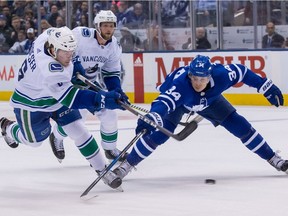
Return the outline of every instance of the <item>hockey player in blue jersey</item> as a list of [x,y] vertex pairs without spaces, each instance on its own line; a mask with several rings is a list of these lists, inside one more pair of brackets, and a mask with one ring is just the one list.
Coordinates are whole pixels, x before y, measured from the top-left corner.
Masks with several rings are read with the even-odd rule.
[[[258,92],[263,94],[272,105],[279,106],[283,105],[283,96],[278,87],[274,85],[270,79],[261,77],[257,75],[245,66],[240,64],[234,64],[224,65],[211,63],[209,57],[198,55],[193,60],[189,66],[181,67],[177,69],[166,77],[165,82],[159,87],[160,95],[152,102],[150,111],[146,116],[172,132],[174,132],[184,113],[195,112],[211,122],[215,127],[220,125],[242,141],[245,147],[268,162],[279,171],[286,171],[288,168],[288,160],[283,160],[279,155],[275,153],[264,139],[243,116],[239,115],[234,107],[222,96],[222,92],[236,84],[242,82],[249,86],[256,88]],[[139,118],[136,133],[145,128],[148,132],[138,140],[124,162],[113,171],[123,179],[133,167],[149,156],[158,146],[166,142],[170,138],[143,121]]]

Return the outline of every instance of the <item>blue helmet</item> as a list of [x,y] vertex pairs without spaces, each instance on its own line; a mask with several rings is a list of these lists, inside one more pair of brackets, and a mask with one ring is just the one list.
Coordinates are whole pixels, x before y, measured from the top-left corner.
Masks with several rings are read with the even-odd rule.
[[212,64],[209,57],[208,56],[198,55],[191,61],[191,62],[189,66],[189,73],[195,76],[204,77],[211,76]]

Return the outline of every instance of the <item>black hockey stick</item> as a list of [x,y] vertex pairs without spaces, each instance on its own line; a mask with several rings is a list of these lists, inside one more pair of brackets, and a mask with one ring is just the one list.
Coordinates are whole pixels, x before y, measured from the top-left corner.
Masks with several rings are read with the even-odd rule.
[[86,190],[82,193],[80,197],[86,196],[91,190],[103,177],[119,160],[128,150],[145,132],[146,134],[146,130],[144,129],[133,138],[128,144],[114,160],[108,165],[98,177],[99,178],[96,178]]
[[[166,135],[175,139],[179,141],[181,141],[188,137],[189,135],[197,129],[198,125],[198,123],[203,119],[200,115],[197,120],[193,120],[186,125],[185,128],[178,133],[176,134],[174,134],[165,128],[155,123],[154,121],[143,115],[141,113],[134,109],[129,105],[121,101],[118,101],[121,106],[144,121],[148,124],[157,129]],[[92,88],[97,91],[102,90],[92,82],[83,76],[79,73],[77,73],[77,78]]]

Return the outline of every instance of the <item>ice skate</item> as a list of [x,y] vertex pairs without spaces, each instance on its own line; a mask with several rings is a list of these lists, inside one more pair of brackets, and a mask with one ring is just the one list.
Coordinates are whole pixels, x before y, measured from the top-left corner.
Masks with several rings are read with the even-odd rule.
[[62,161],[65,157],[65,153],[64,149],[63,140],[61,140],[57,139],[53,133],[51,133],[49,137],[49,141],[53,152],[56,157],[61,164]]
[[9,146],[12,148],[17,148],[18,146],[19,145],[17,141],[12,138],[8,136],[6,131],[7,127],[14,123],[14,121],[11,121],[4,117],[3,117],[0,119],[1,131],[2,129],[1,133],[4,138],[4,139],[8,145]]
[[122,179],[135,167],[131,165],[130,165],[127,160],[126,160],[122,162],[117,168],[113,170],[114,173]]
[[288,167],[288,160],[283,160],[276,152],[275,155],[269,160],[268,161],[271,165],[279,171],[282,171],[287,173],[288,169],[287,171]]
[[[123,191],[121,187],[120,187],[122,183],[122,181],[120,177],[116,174],[110,170],[102,177],[103,182],[112,188],[115,189],[122,191]],[[100,176],[102,171],[96,171],[99,176]]]
[[[108,160],[112,161],[122,152],[118,149],[116,148],[112,150],[108,150],[104,149],[105,155]],[[122,157],[120,157],[118,161],[121,162],[123,162],[126,158],[128,154],[129,153],[125,153]]]

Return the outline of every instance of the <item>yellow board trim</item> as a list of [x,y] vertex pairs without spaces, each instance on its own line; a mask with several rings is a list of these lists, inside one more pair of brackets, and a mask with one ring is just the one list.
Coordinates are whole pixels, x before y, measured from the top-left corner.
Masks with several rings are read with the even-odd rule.
[[0,101],[9,101],[10,100],[10,96],[11,97],[13,92],[11,91],[6,91],[4,92],[0,92]]
[[[260,94],[223,94],[225,97],[231,104],[236,105],[249,105],[266,106],[270,106],[270,104],[264,96]],[[144,102],[144,103],[149,104],[160,94],[158,93],[145,93]],[[0,101],[9,101],[10,98],[13,92],[0,92]],[[127,95],[132,103],[134,103],[134,93],[129,92],[131,93],[127,93]],[[288,106],[288,94],[284,94],[284,106]]]

